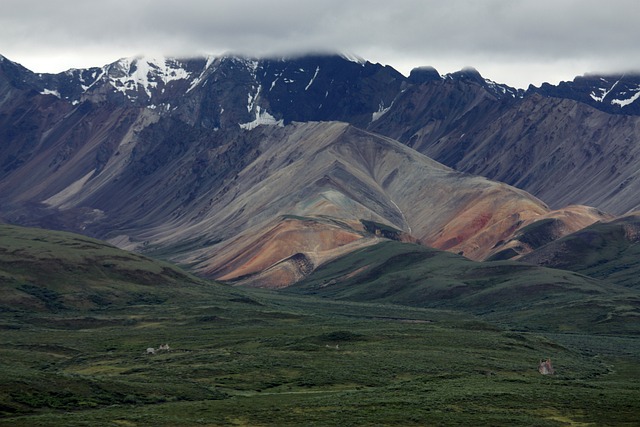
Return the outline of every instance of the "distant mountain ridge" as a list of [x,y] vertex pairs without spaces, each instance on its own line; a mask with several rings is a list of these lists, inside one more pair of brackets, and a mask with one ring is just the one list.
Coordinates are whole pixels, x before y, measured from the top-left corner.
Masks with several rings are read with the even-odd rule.
[[[588,74],[576,77],[573,81],[563,81],[556,85],[544,83],[539,87],[531,85],[526,90],[518,89],[483,78],[478,71],[470,67],[442,76],[432,67],[420,67],[413,70],[407,78],[391,67],[372,63],[360,58],[355,59],[344,55],[319,54],[305,56],[274,58],[255,58],[232,55],[192,57],[180,58],[142,55],[124,58],[101,67],[92,67],[85,69],[72,69],[56,74],[34,73],[0,54],[0,61],[5,69],[12,67],[19,70],[14,83],[76,103],[81,101],[85,95],[105,85],[122,94],[129,101],[138,105],[157,105],[177,95],[190,92],[199,84],[204,84],[207,78],[219,68],[226,70],[246,68],[253,71],[255,82],[260,84],[271,93],[277,85],[287,87],[289,93],[308,91],[319,76],[320,86],[327,74],[334,76],[348,69],[342,64],[337,66],[336,58],[351,64],[351,76],[371,75],[380,69],[388,70],[390,78],[415,84],[445,79],[474,81],[484,86],[495,94],[521,98],[538,93],[545,96],[571,99],[582,102],[609,113],[635,115],[640,113],[640,73],[610,74],[606,75]],[[356,71],[355,64],[365,68],[364,74]],[[276,92],[274,99],[283,94],[281,90]],[[284,120],[293,121],[296,117],[288,117]]]
[[542,84],[540,88],[530,87],[528,92],[537,93],[548,96],[571,99],[584,103],[611,114],[619,114],[636,115],[640,114],[640,103],[636,102],[640,97],[640,72],[632,73],[604,75],[586,75],[577,77],[571,82],[562,82],[556,86],[546,83]]
[[[586,76],[554,86],[547,84],[522,91],[484,79],[476,70],[469,68],[442,76],[432,67],[416,68],[407,78],[391,67],[336,55],[313,55],[292,58],[258,59],[229,56],[182,59],[145,57],[126,58],[105,66],[53,74],[35,74],[5,58],[0,64],[7,89],[56,97],[78,107],[81,102],[104,103],[114,106],[152,109],[160,116],[171,116],[191,125],[208,129],[239,127],[246,129],[261,125],[283,125],[295,121],[344,121],[393,138],[453,168],[505,182],[530,192],[556,208],[572,204],[587,204],[619,215],[640,209],[640,201],[634,196],[640,189],[635,173],[639,156],[637,140],[640,76],[636,74],[613,76]],[[1,128],[15,126],[15,118]]]
[[[0,217],[9,222],[75,231],[110,240],[121,247],[155,253],[191,265],[203,274],[258,283],[286,284],[351,247],[376,239],[378,233],[462,253],[476,260],[495,255],[519,256],[533,249],[519,231],[539,220],[559,221],[551,234],[556,238],[610,216],[597,208],[621,214],[639,205],[636,148],[638,116],[606,113],[576,100],[516,89],[487,80],[471,68],[442,76],[432,68],[418,68],[406,77],[390,67],[336,55],[313,55],[294,58],[255,59],[230,56],[183,59],[140,57],[123,59],[107,66],[54,74],[36,74],[4,58],[0,62]],[[422,155],[426,154],[452,168],[514,184],[543,200],[507,186],[456,173]],[[447,174],[446,181],[428,178]],[[593,204],[596,209],[576,205]]]

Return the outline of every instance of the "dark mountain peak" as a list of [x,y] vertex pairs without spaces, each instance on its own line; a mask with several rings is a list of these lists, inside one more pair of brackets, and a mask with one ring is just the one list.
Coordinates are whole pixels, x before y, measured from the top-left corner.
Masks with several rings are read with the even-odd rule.
[[228,53],[218,57],[216,62],[219,66],[236,67],[241,67],[249,69],[255,69],[259,63],[259,59],[248,56],[233,54]]
[[37,89],[38,85],[37,84],[38,76],[34,73],[21,65],[3,56],[0,56],[0,77],[7,81],[10,85],[19,89]]
[[519,98],[524,95],[524,91],[502,84],[497,83],[483,77],[478,70],[472,67],[465,67],[459,71],[445,75],[445,79],[467,83],[477,84],[483,87],[491,94],[499,99],[504,98]]
[[573,81],[563,81],[556,85],[544,83],[538,88],[534,86],[530,86],[526,93],[537,93],[545,96],[570,99],[584,103],[611,114],[640,115],[640,73],[635,72],[631,73],[591,74],[576,77]]
[[468,81],[475,82],[480,83],[478,84],[484,85],[485,81],[484,79],[478,71],[478,70],[472,67],[465,67],[459,71],[451,73],[446,76],[454,80]]
[[339,120],[364,125],[370,122],[374,113],[390,106],[400,91],[405,77],[395,69],[338,54],[315,54],[306,56],[261,60],[256,77],[261,88],[261,96],[268,101],[268,105],[274,115],[282,117],[286,123],[293,121],[320,121]]
[[421,84],[426,83],[432,81],[437,81],[442,79],[441,75],[438,72],[434,67],[430,66],[423,66],[412,69],[408,78],[408,81],[413,84]]
[[341,53],[336,55],[350,62],[352,62],[363,66],[370,62],[361,57],[357,55],[350,53]]
[[13,61],[12,61],[8,58],[0,54],[0,66],[4,67],[8,65],[11,66],[18,66],[22,67],[22,66]]

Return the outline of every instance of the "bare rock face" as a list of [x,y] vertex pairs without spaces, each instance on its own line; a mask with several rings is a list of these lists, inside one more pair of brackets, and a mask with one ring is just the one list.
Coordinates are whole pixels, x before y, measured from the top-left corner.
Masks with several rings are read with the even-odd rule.
[[[145,109],[124,109],[100,117],[99,110],[89,110],[77,127],[93,121],[95,131],[57,164],[44,163],[50,156],[34,156],[27,165],[11,174],[28,182],[30,190],[20,191],[22,183],[15,182],[15,201],[28,194],[30,203],[39,202],[42,210],[29,210],[29,221],[45,224],[54,217],[66,227],[91,233],[128,248],[165,256],[191,266],[202,275],[254,286],[280,287],[295,282],[322,263],[381,238],[392,236],[458,252],[482,260],[499,241],[508,239],[524,221],[549,213],[545,204],[522,191],[484,178],[458,173],[393,140],[339,122],[305,123],[211,132],[205,132]],[[97,154],[105,143],[111,147],[97,164]],[[101,129],[123,127],[120,132],[105,134]],[[50,150],[59,150],[63,141],[53,141]],[[5,193],[10,194],[11,179],[5,180]],[[27,176],[27,170],[40,171]]]
[[[431,68],[416,69],[408,79],[389,67],[337,56],[319,56],[261,60],[231,56],[183,59],[140,57],[123,59],[106,66],[39,76],[2,57],[0,71],[0,218],[7,222],[76,231],[113,242],[123,248],[145,252],[186,264],[202,275],[252,286],[286,287],[325,262],[384,238],[415,242],[458,253],[476,260],[520,257],[541,245],[592,223],[611,218],[599,210],[567,205],[587,202],[618,213],[637,206],[637,116],[610,113],[575,99],[554,98],[548,93],[524,92],[485,80],[476,70],[468,69],[442,77]],[[460,173],[428,157],[424,153],[465,172]],[[519,189],[477,175],[492,177],[523,189]],[[549,202],[555,211],[527,190]]]
[[[342,123],[311,123],[291,125],[283,128],[257,129],[248,133],[259,139],[255,151],[261,153],[249,164],[238,170],[229,185],[219,188],[202,186],[203,193],[192,197],[199,213],[178,217],[145,232],[149,248],[176,248],[186,242],[194,241],[193,247],[174,254],[176,260],[192,265],[203,274],[226,280],[241,280],[248,285],[251,276],[270,269],[268,281],[262,274],[261,279],[270,286],[281,286],[289,281],[275,277],[297,278],[305,268],[295,270],[290,258],[300,253],[313,266],[381,237],[377,231],[365,228],[365,222],[382,224],[425,244],[462,251],[470,237],[495,244],[497,240],[508,235],[508,230],[516,230],[518,221],[548,212],[545,204],[521,191],[477,177],[462,175],[443,166],[390,139],[382,138]],[[459,235],[458,230],[471,223],[479,224],[466,235]],[[195,242],[220,242],[200,248]],[[470,256],[482,257],[483,251],[470,251]],[[483,217],[488,211],[494,219],[486,222]],[[446,246],[453,239],[459,239],[456,245]],[[201,203],[208,200],[216,203]],[[485,227],[488,222],[493,228]]]
[[434,159],[458,170],[488,177],[525,190],[557,209],[572,204],[589,205],[619,215],[639,209],[640,202],[635,196],[640,189],[636,174],[640,157],[639,139],[640,119],[636,112],[640,105],[640,76],[627,76],[611,91],[616,80],[592,77],[587,85],[583,80],[562,84],[555,90],[549,84],[540,90],[532,88],[525,93],[511,93],[505,88],[504,93],[478,78],[451,76],[441,80],[430,80],[409,87],[396,98],[392,107],[381,117],[369,125],[368,129],[397,139]]
[[[241,230],[229,241],[197,252],[197,257],[189,256],[180,261],[193,265],[203,273],[224,280],[241,279],[244,284],[253,281],[247,277],[270,268],[268,280],[261,276],[271,286],[283,286],[275,276],[299,278],[305,268],[295,271],[292,256],[304,257],[311,265],[316,266],[344,252],[373,242],[381,237],[382,231],[364,227],[369,222],[378,223],[429,245],[446,249],[463,250],[472,244],[477,251],[470,250],[470,256],[482,257],[483,251],[476,248],[478,241],[495,243],[517,227],[517,221],[547,212],[544,204],[520,191],[476,177],[462,175],[438,164],[392,140],[384,139],[341,123],[319,123],[290,126],[279,133],[279,142],[268,141],[269,148],[246,170],[238,174],[238,186],[244,189],[225,206],[229,208],[202,219],[202,225],[190,225],[188,229],[220,229]],[[475,222],[476,227],[463,235],[458,231]],[[265,174],[262,179],[256,180],[258,170]],[[493,221],[484,221],[488,211]],[[457,244],[447,246],[455,238]],[[477,240],[469,244],[471,236]]]

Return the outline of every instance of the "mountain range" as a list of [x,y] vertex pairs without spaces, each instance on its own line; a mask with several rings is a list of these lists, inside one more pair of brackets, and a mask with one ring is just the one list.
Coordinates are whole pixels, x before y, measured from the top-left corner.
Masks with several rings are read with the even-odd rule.
[[256,59],[234,56],[187,58],[126,58],[105,66],[53,74],[36,74],[0,55],[0,218],[3,222],[78,232],[108,241],[119,247],[165,258],[186,266],[200,275],[245,285],[282,288],[299,281],[325,263],[386,239],[418,243],[476,260],[517,258],[537,251],[540,247],[598,222],[606,222],[639,209],[638,146],[640,75],[586,76],[562,84],[518,89],[487,80],[472,68],[442,76],[430,66],[413,70],[407,78],[391,67],[339,55],[314,55],[289,58]]

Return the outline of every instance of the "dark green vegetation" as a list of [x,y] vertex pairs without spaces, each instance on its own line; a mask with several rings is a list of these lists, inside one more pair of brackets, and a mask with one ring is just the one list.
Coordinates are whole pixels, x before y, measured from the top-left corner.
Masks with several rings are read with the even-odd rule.
[[360,250],[321,267],[305,280],[288,289],[297,293],[310,294],[344,300],[382,302],[432,308],[461,310],[482,316],[485,320],[496,321],[522,330],[537,331],[586,331],[605,334],[640,333],[640,294],[635,290],[570,272],[510,261],[478,263],[457,255],[416,245],[396,242],[386,242]]
[[[480,304],[453,309],[453,302],[438,309],[394,305],[381,295],[378,302],[354,302],[252,290],[245,291],[200,281],[170,267],[79,236],[2,226],[0,269],[2,273],[2,307],[0,329],[0,425],[14,426],[253,425],[516,425],[539,426],[586,425],[635,425],[640,408],[640,343],[635,334],[595,334],[586,328],[569,333],[542,323],[528,331],[505,318],[499,323],[491,320],[492,314],[474,315]],[[402,255],[394,271],[383,272],[390,280],[394,274],[411,273],[412,262],[419,259],[414,246],[391,243],[374,248],[367,255],[370,261]],[[434,252],[420,263],[441,262],[431,273],[446,271],[445,256],[451,261],[450,271],[462,268],[462,258]],[[584,286],[585,294],[602,291],[603,284],[567,273],[566,286]],[[539,359],[551,357],[558,374],[544,377],[536,371]],[[474,287],[482,288],[481,266],[465,272]],[[145,355],[145,349],[169,343],[171,350]],[[92,294],[107,299],[108,304],[93,303]],[[498,273],[514,263],[496,263]],[[507,304],[495,306],[506,314]],[[450,273],[451,282],[463,280]],[[542,305],[548,315],[552,305]],[[28,267],[17,260],[29,260]],[[161,295],[150,301],[147,295]]]
[[389,226],[388,225],[372,221],[365,220],[361,220],[362,225],[364,226],[365,230],[371,233],[393,240],[399,240],[400,236],[402,233],[401,231]]
[[597,223],[563,238],[548,244],[537,251],[524,257],[523,260],[551,267],[569,270],[629,287],[640,288],[640,215],[629,215],[607,223]]
[[562,236],[562,221],[556,218],[548,218],[534,222],[521,229],[511,240],[520,242],[516,249],[511,247],[498,252],[487,259],[489,261],[499,261],[513,258],[523,252],[524,247],[535,249],[555,240]]
[[0,225],[0,311],[10,312],[23,309],[39,311],[62,311],[74,309],[95,309],[113,306],[144,304],[159,304],[173,297],[177,294],[198,296],[201,288],[209,284],[167,263],[163,263],[140,255],[126,252],[100,241],[71,233],[47,231],[4,225]]

